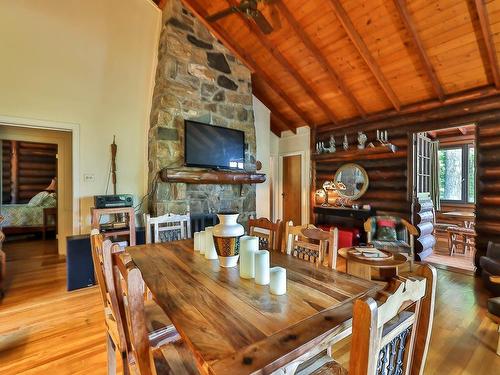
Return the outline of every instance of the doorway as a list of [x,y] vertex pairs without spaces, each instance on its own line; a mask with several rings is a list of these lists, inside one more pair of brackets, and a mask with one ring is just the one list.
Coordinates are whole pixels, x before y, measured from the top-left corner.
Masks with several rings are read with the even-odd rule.
[[[0,142],[9,148],[2,152],[2,158],[9,157],[2,161],[2,169],[10,166],[9,184],[2,184],[2,204],[8,200],[11,217],[2,225],[7,233],[7,241],[14,239],[20,233],[34,235],[36,239],[51,238],[56,253],[62,255],[66,253],[65,238],[72,234],[73,218],[73,187],[72,164],[72,132],[30,128],[18,126],[0,125]],[[2,214],[6,215],[6,206],[1,205]],[[35,213],[33,207],[38,207]]]
[[302,155],[298,154],[294,155],[283,156],[282,161],[282,211],[283,215],[282,217],[284,222],[292,221],[296,225],[300,225],[302,221]]
[[429,192],[432,181],[437,179],[433,194],[434,200],[434,236],[436,241],[432,255],[425,258],[427,262],[450,269],[465,271],[469,273],[474,272],[475,236],[476,169],[476,126],[471,124],[455,127],[430,131],[417,135],[429,143],[437,145],[435,153],[436,165],[435,171],[428,167],[426,158],[430,154],[424,151],[423,155],[416,155],[414,163],[416,187],[417,191]]

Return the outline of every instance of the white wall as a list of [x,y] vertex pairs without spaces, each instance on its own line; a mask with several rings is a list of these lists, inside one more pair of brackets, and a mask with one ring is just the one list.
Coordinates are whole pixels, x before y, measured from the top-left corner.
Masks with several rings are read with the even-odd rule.
[[270,111],[259,99],[254,96],[253,100],[256,134],[256,154],[257,160],[261,161],[263,169],[259,172],[266,174],[266,182],[261,184],[256,184],[256,209],[257,217],[264,217],[269,218],[274,221],[278,218],[277,212],[277,208],[274,203],[275,196],[278,188],[278,160],[279,138],[270,129]]
[[283,156],[301,153],[303,157],[302,162],[302,195],[300,198],[302,202],[302,224],[309,223],[309,206],[310,176],[310,127],[299,127],[295,135],[290,131],[282,132],[281,138],[277,138],[277,141],[272,142],[272,147],[271,154],[276,155],[274,168],[275,172],[277,189],[273,192],[274,198],[274,210],[276,214],[276,218],[282,219],[281,194],[281,160]]
[[[161,13],[150,0],[48,0],[40,1],[20,0],[10,1],[0,1],[0,116],[79,124],[80,142],[78,188],[80,196],[81,233],[88,232],[90,222],[89,209],[92,205],[92,195],[105,193],[110,156],[109,146],[114,134],[118,145],[117,168],[119,193],[133,193],[138,200],[146,191],[147,161],[147,133],[158,41],[161,23]],[[94,182],[83,182],[83,174],[91,174],[95,176]]]

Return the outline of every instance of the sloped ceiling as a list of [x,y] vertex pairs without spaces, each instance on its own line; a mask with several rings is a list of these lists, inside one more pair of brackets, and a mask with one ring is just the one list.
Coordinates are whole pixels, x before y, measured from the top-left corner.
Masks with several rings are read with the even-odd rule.
[[437,106],[470,98],[495,93],[500,89],[500,0],[285,0],[272,0],[259,2],[259,8],[275,29],[269,34],[262,33],[253,20],[240,13],[235,13],[215,22],[206,22],[206,17],[231,6],[240,4],[235,0],[183,0],[184,4],[194,13],[253,71],[253,93],[272,111],[272,128],[275,133],[301,126],[344,125],[357,120],[377,115]]

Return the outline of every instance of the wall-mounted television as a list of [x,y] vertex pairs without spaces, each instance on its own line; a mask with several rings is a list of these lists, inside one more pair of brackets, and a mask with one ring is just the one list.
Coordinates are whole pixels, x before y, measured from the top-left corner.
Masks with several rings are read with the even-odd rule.
[[216,168],[217,169],[244,169],[245,141],[243,131],[216,126],[189,120],[185,120],[185,166]]

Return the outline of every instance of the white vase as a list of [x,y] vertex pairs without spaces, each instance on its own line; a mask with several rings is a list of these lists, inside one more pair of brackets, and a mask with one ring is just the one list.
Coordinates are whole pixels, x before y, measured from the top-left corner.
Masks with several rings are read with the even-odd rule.
[[220,223],[214,226],[213,233],[214,243],[219,259],[220,266],[225,267],[236,267],[239,256],[239,239],[244,233],[244,228],[241,224],[237,223],[239,213],[221,213],[216,216],[218,216]]

